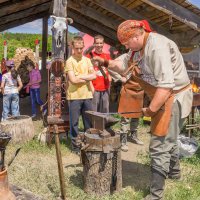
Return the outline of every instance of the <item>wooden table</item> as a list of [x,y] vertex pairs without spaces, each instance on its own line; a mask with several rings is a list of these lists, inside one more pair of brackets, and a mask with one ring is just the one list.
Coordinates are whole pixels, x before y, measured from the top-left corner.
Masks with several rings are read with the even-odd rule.
[[[194,117],[195,119],[195,108],[198,106],[200,106],[200,93],[193,93],[193,101],[191,113],[188,117],[188,125],[191,125],[196,124],[195,121]],[[189,137],[192,132],[193,134],[193,129],[189,129]]]

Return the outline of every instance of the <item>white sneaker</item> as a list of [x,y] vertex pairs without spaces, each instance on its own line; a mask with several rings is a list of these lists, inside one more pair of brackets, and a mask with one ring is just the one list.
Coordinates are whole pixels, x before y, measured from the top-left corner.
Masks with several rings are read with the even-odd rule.
[[126,144],[122,144],[121,146],[121,150],[125,152],[129,151],[128,150],[128,145]]
[[132,133],[130,137],[131,141],[136,144],[140,145],[144,145],[144,143],[138,138],[136,134]]

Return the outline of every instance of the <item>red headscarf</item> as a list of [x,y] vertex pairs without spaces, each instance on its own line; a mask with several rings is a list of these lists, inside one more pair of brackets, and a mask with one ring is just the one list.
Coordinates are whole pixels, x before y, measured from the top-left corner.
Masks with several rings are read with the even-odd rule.
[[123,22],[118,26],[117,35],[117,36],[120,42],[123,43],[127,42],[132,36],[135,32],[135,28],[145,28],[143,29],[147,32],[152,32],[153,30],[151,29],[149,24],[147,20],[140,20],[142,21],[134,20],[127,20]]

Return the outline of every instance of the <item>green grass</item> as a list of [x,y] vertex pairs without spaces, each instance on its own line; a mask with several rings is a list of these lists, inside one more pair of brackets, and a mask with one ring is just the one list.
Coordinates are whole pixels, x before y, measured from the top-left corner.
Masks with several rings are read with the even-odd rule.
[[[31,191],[47,200],[55,200],[60,194],[60,189],[56,157],[55,147],[54,143],[50,149],[47,145],[42,145],[36,139],[21,145],[17,145],[9,144],[6,151],[6,161],[10,160],[16,149],[20,146],[22,147],[21,151],[9,169],[9,181],[12,183]],[[69,147],[70,143],[69,138],[66,145],[66,139],[61,140],[61,148],[66,186],[67,199],[70,200],[140,200],[148,194],[149,190],[148,186],[145,182],[150,171],[150,158],[148,152],[140,151],[137,156],[137,161],[139,168],[143,167],[145,171],[139,170],[138,176],[133,176],[134,171],[124,173],[124,186],[121,192],[99,198],[86,194],[83,190],[82,165],[80,164],[79,157],[70,153]],[[200,148],[192,158],[186,158],[181,160],[182,176],[183,174],[181,181],[166,181],[166,187],[164,200],[200,200]],[[147,126],[140,125],[140,130],[146,138],[145,142],[148,142],[149,136],[145,134],[148,130]],[[41,130],[42,124],[38,123],[36,128],[38,134]],[[134,154],[136,150],[132,149],[130,153]]]

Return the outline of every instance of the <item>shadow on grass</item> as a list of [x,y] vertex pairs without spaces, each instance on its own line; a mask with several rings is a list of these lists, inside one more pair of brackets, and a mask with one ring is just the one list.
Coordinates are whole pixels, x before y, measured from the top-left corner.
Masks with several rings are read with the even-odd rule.
[[75,169],[75,175],[70,176],[69,181],[75,186],[83,190],[83,175],[82,171],[77,169],[76,171]]
[[133,187],[135,190],[136,191],[141,191],[141,190],[146,193],[147,188],[149,187],[150,181],[150,167],[146,165],[139,163],[122,160],[122,172],[123,184],[123,188],[129,186]]
[[80,163],[76,164],[70,164],[65,166],[64,168],[67,168],[65,169],[72,167],[82,167],[82,164]]
[[[122,182],[123,188],[130,186],[130,187],[134,188],[135,191],[142,191],[144,195],[148,193],[150,174],[150,167],[139,163],[131,162],[123,160],[122,161]],[[77,169],[76,171],[75,169],[75,174],[70,177],[70,182],[75,186],[81,189],[83,189],[83,173],[81,170]],[[65,166],[65,168],[72,167],[76,165],[67,165],[69,166]],[[80,167],[81,165],[82,164],[77,164],[76,167]]]
[[199,146],[195,154],[197,157],[198,158],[200,159],[200,143]]

